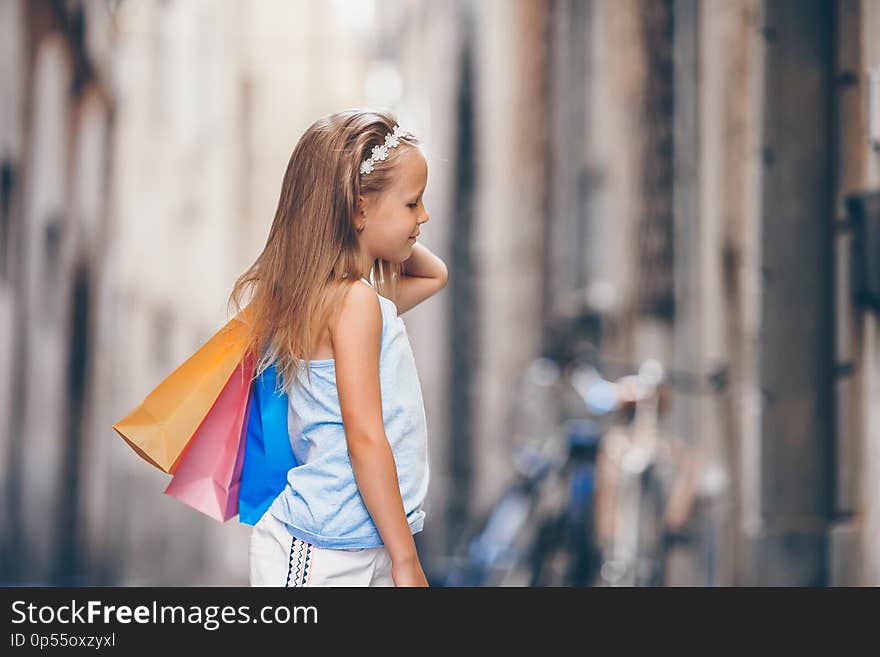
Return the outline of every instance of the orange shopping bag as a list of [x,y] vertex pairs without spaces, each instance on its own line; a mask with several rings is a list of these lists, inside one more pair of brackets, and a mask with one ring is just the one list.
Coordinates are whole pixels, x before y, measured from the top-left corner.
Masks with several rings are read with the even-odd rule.
[[113,425],[113,429],[144,459],[167,473],[174,473],[183,452],[243,358],[247,331],[245,308],[240,315],[232,319],[163,381],[127,416]]

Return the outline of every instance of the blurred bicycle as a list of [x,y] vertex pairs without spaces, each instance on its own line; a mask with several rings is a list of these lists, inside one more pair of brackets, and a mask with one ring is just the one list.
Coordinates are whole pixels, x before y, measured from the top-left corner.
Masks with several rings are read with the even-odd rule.
[[440,586],[661,586],[666,584],[666,561],[672,546],[702,543],[705,550],[712,550],[712,525],[688,531],[697,501],[710,490],[716,496],[724,483],[724,471],[709,463],[706,454],[680,439],[658,431],[661,403],[671,387],[686,391],[679,379],[693,375],[668,372],[654,359],[642,363],[637,374],[609,380],[602,375],[593,341],[576,332],[567,334],[557,349],[533,361],[513,388],[507,427],[512,443],[513,478],[486,515],[471,522],[462,533],[455,553],[447,559],[437,580]]
[[564,345],[565,351],[551,351],[533,361],[513,388],[507,427],[514,446],[512,451],[513,479],[487,514],[465,530],[456,553],[448,559],[442,586],[502,586],[589,585],[598,574],[601,553],[594,536],[595,463],[601,436],[618,406],[613,384],[603,379],[594,365],[595,353],[591,343],[569,340]]
[[[693,391],[694,375],[666,372],[658,361],[650,359],[641,364],[638,375],[623,376],[618,382],[627,422],[612,428],[606,434],[599,457],[598,469],[600,476],[597,506],[597,532],[603,547],[604,559],[601,569],[602,586],[665,586],[667,582],[667,560],[671,549],[677,545],[702,545],[706,554],[706,583],[714,582],[713,562],[715,527],[710,524],[711,516],[705,516],[702,526],[692,527],[698,503],[719,498],[726,488],[726,473],[701,444],[691,445],[679,437],[660,430],[659,417],[670,388]],[[725,384],[722,370],[708,378],[714,392],[722,390]]]

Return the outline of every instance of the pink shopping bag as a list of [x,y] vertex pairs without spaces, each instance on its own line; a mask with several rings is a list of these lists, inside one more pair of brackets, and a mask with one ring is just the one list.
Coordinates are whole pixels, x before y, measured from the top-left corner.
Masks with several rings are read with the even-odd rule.
[[223,523],[238,513],[238,500],[246,441],[251,391],[250,380],[253,374],[254,360],[252,356],[242,360],[235,370],[184,451],[172,479],[164,493]]

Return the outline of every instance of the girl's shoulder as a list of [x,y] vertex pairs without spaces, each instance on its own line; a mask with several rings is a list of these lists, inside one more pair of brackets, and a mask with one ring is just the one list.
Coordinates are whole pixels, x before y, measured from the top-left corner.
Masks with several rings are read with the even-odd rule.
[[343,291],[339,305],[333,325],[337,326],[345,322],[353,322],[361,325],[365,323],[376,323],[380,325],[384,322],[384,313],[382,305],[381,296],[376,289],[363,280],[353,281],[343,281],[337,284],[347,286],[349,289]]
[[334,320],[329,325],[330,335],[338,361],[340,357],[339,346],[346,345],[345,353],[361,357],[371,349],[376,348],[381,344],[384,334],[385,314],[377,291],[365,282],[359,281],[353,284],[344,296]]
[[342,306],[355,315],[364,315],[367,317],[374,314],[381,314],[382,310],[381,303],[381,296],[373,286],[363,280],[359,280],[351,284],[351,289],[346,292]]
[[376,296],[378,293],[371,285],[363,280],[340,279],[327,284],[321,294],[321,306],[326,308],[328,304],[338,304],[340,307],[347,302],[353,290],[355,295],[369,298],[370,295]]

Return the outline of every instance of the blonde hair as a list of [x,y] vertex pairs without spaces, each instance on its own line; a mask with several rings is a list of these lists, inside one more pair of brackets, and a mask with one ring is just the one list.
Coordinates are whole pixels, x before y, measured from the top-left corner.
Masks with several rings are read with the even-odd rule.
[[[360,175],[360,163],[370,155],[373,147],[382,143],[398,122],[392,111],[349,109],[319,118],[301,136],[289,160],[283,180],[278,206],[265,246],[253,264],[235,281],[228,303],[248,328],[245,355],[255,357],[254,380],[274,362],[284,390],[290,393],[297,369],[304,369],[311,385],[310,371],[307,364],[311,357],[311,321],[320,313],[317,326],[322,327],[334,319],[348,290],[362,275],[355,223],[359,195],[380,195],[389,188],[394,176],[394,168],[404,145],[419,146],[418,138],[408,133],[400,137],[400,148],[390,148],[386,160],[376,162],[372,173]],[[402,265],[377,258],[370,269],[377,289],[383,296],[393,299]],[[251,294],[247,307],[242,311],[246,291]]]

